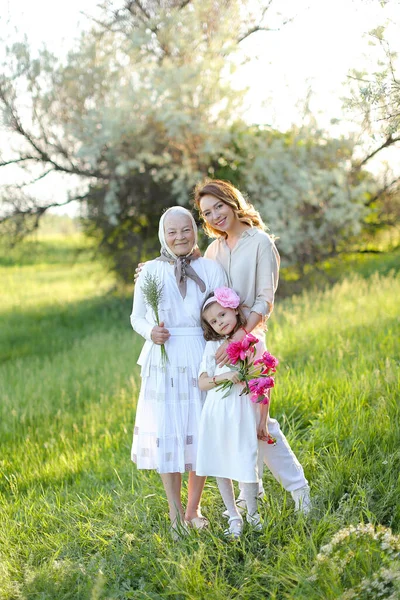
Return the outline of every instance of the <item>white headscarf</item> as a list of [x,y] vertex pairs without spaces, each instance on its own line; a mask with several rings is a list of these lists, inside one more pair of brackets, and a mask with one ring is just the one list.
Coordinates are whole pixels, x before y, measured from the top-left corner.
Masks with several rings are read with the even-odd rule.
[[[203,293],[206,289],[206,285],[193,268],[190,263],[200,258],[201,254],[197,246],[197,227],[194,219],[191,213],[186,209],[180,206],[175,206],[166,210],[160,218],[159,227],[159,238],[161,245],[161,254],[157,260],[170,262],[174,262],[174,272],[178,288],[183,298],[186,298],[187,286],[187,279],[193,279]],[[168,246],[165,239],[164,224],[166,217],[175,213],[190,217],[194,233],[194,244],[189,253],[185,256],[177,256]]]
[[161,251],[165,257],[165,255],[169,255],[172,259],[177,260],[178,256],[170,249],[166,242],[165,237],[164,224],[166,217],[172,214],[177,213],[186,216],[190,218],[195,236],[195,239],[193,247],[188,254],[190,254],[197,246],[198,237],[197,234],[197,226],[195,221],[190,211],[181,206],[174,206],[167,209],[162,215],[159,222],[159,229],[158,234],[161,246]]

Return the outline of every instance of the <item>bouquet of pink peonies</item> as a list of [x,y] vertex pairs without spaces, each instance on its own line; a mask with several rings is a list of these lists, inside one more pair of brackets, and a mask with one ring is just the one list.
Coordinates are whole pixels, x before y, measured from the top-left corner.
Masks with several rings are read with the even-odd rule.
[[[276,368],[278,364],[278,360],[267,351],[258,359],[254,360],[256,352],[255,346],[259,340],[249,332],[240,342],[231,342],[227,348],[227,353],[230,359],[230,362],[238,372],[241,380],[244,384],[244,388],[241,394],[249,394],[252,402],[264,404],[269,404],[268,390],[274,387],[275,383],[272,374],[276,372]],[[215,387],[227,390],[223,397],[227,397],[231,389],[234,384],[230,381],[223,381]]]

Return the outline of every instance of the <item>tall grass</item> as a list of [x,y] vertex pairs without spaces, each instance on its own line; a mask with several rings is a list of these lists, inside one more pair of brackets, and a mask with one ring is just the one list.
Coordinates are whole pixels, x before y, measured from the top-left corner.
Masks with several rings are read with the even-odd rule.
[[[58,259],[42,245],[37,262],[8,256],[0,270],[3,287],[1,304],[0,433],[0,599],[38,598],[47,599],[205,598],[210,599],[337,598],[353,589],[360,598],[389,597],[368,595],[372,571],[387,566],[387,555],[398,570],[398,553],[361,540],[359,552],[353,539],[344,555],[348,566],[345,577],[333,552],[325,562],[316,556],[338,531],[361,522],[389,527],[397,535],[400,523],[399,321],[400,280],[394,271],[381,275],[347,277],[325,292],[311,291],[278,303],[268,331],[268,348],[281,359],[271,411],[279,420],[310,481],[315,511],[308,519],[295,515],[291,498],[267,472],[263,473],[267,496],[260,508],[267,526],[261,535],[246,531],[239,543],[228,543],[223,536],[222,504],[213,479],[207,481],[202,508],[211,521],[210,532],[194,533],[176,544],[168,537],[167,507],[159,477],[153,472],[137,471],[129,459],[135,404],[140,383],[136,360],[143,342],[129,329],[130,298],[112,292],[114,281],[84,253],[76,254],[78,239],[57,244]],[[389,595],[397,586],[395,575],[387,586]]]

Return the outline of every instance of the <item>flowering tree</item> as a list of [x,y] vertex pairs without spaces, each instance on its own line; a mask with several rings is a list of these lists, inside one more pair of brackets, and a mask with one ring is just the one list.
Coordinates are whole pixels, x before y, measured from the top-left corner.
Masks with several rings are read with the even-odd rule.
[[[335,252],[342,242],[361,230],[366,207],[375,193],[363,164],[354,165],[352,140],[331,140],[314,126],[281,133],[245,125],[240,118],[243,94],[231,88],[231,76],[240,43],[254,33],[281,26],[287,19],[271,13],[272,0],[123,0],[106,3],[91,29],[83,34],[76,48],[63,61],[45,50],[33,57],[27,42],[10,44],[0,76],[0,106],[10,142],[0,157],[1,173],[17,167],[25,175],[25,183],[0,187],[0,218],[15,235],[35,227],[41,215],[51,206],[61,204],[56,192],[61,176],[70,183],[66,203],[76,199],[83,208],[87,233],[97,238],[99,247],[122,278],[131,280],[135,263],[158,250],[157,223],[163,209],[176,203],[189,205],[194,184],[205,175],[229,179],[250,196],[279,240],[279,248],[287,264],[312,264]],[[45,180],[54,188],[54,198],[44,201],[34,186]]]
[[285,266],[296,265],[300,271],[307,265],[314,264],[334,255],[361,232],[365,217],[368,213],[367,202],[376,186],[373,177],[362,169],[354,172],[351,165],[355,144],[351,138],[331,138],[317,126],[312,122],[299,128],[294,127],[285,133],[259,127],[236,129],[234,146],[213,166],[215,173],[233,181],[248,197],[261,213],[270,230],[278,239],[277,244]]
[[361,231],[367,197],[371,182],[362,174],[356,181],[345,163],[352,157],[353,145],[351,140],[328,138],[323,132],[312,128],[294,129],[285,136],[275,137],[259,136],[255,159],[249,158],[246,173],[248,180],[247,189],[251,195],[260,199],[262,213],[273,232],[279,238],[278,245],[286,264],[296,264],[301,268],[308,264],[313,264],[335,254],[347,240]]
[[[234,68],[233,58],[241,41],[255,32],[266,29],[267,13],[272,1],[256,2],[200,0],[136,0],[106,3],[91,30],[83,33],[78,46],[62,61],[44,49],[34,58],[27,43],[14,43],[8,47],[6,60],[0,80],[0,104],[3,114],[3,123],[11,134],[12,146],[0,159],[0,167],[5,168],[16,165],[30,175],[30,183],[45,179],[57,186],[54,175],[63,174],[71,181],[68,202],[74,199],[83,204],[89,232],[99,238],[100,247],[113,257],[114,265],[126,279],[132,275],[132,263],[156,247],[156,225],[162,209],[176,203],[188,203],[190,192],[195,182],[206,173],[212,156],[231,144],[230,126],[239,114],[242,96],[230,88],[230,73]],[[45,203],[34,194],[34,185],[11,185],[1,188],[2,220],[12,217],[9,223],[17,231],[36,226],[38,218],[52,205],[59,205],[59,199]]]
[[376,184],[367,201],[367,205],[371,210],[371,215],[368,221],[368,230],[374,232],[379,228],[398,224],[400,216],[400,172],[393,169],[392,165],[398,164],[400,149],[400,84],[398,72],[399,66],[398,55],[391,48],[386,38],[386,30],[384,26],[380,26],[369,33],[369,53],[367,66],[363,71],[353,70],[349,73],[349,96],[344,104],[360,122],[360,137],[364,149],[353,159],[353,173],[370,168],[377,158],[384,162],[384,168],[381,167],[381,175],[376,180]]

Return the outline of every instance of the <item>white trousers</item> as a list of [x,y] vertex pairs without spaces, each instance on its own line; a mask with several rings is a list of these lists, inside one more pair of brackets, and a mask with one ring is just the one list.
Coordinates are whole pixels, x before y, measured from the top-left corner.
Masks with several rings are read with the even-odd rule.
[[303,469],[297,458],[291,449],[284,434],[282,432],[279,424],[276,419],[268,418],[268,431],[276,440],[276,446],[259,440],[259,454],[258,458],[259,462],[258,466],[260,478],[260,491],[263,492],[262,483],[263,463],[267,466],[277,481],[280,482],[286,491],[291,492],[307,485],[308,483],[305,477]]
[[[263,468],[264,464],[268,467],[274,477],[283,487],[286,491],[291,492],[308,485],[303,469],[281,430],[278,421],[269,417],[268,420],[268,430],[271,436],[276,438],[276,446],[259,440],[258,445],[258,456],[259,488],[260,495],[264,493],[262,481]],[[252,333],[262,341],[266,333],[261,330],[254,330]],[[265,346],[263,345],[258,348],[258,353],[264,351]]]

